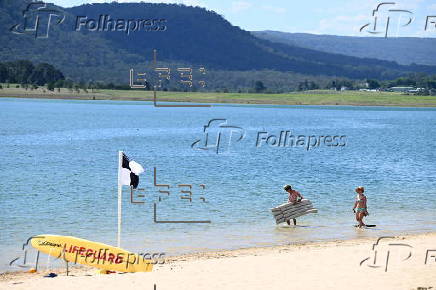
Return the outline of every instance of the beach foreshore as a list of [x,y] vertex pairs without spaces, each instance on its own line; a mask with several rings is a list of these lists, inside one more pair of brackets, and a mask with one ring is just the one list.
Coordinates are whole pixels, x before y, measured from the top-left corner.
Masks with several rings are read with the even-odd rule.
[[200,289],[344,289],[436,289],[436,233],[402,236],[391,238],[384,237],[343,241],[335,241],[320,243],[294,244],[262,248],[253,248],[193,254],[168,258],[165,264],[155,266],[152,272],[144,273],[101,275],[94,269],[84,267],[74,268],[67,277],[64,269],[57,270],[58,276],[54,278],[43,278],[45,272],[31,273],[16,272],[0,274],[0,289],[60,289],[65,290],[76,289],[187,289],[191,290]]

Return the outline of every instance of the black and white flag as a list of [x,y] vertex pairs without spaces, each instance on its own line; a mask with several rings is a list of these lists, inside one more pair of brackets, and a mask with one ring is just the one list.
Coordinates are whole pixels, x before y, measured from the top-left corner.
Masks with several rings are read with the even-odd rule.
[[132,160],[132,162],[123,152],[122,155],[122,159],[120,171],[120,177],[121,185],[127,185],[131,186],[136,189],[138,187],[139,181],[139,175],[144,172],[144,168],[138,163]]

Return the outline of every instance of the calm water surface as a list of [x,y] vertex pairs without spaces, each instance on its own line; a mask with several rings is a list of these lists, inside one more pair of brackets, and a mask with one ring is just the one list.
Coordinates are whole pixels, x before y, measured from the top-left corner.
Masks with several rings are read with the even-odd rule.
[[[140,187],[145,188],[145,198],[133,197],[144,204],[132,204],[129,188],[124,188],[122,246],[130,250],[142,252],[161,251],[171,255],[189,252],[337,239],[344,239],[436,231],[436,109],[376,107],[256,106],[217,105],[211,108],[157,108],[143,102],[0,99],[0,270],[12,270],[6,265],[20,253],[21,246],[31,235],[44,234],[70,235],[116,245],[117,215],[117,151],[122,150],[146,169],[140,180]],[[281,186],[289,182],[306,197],[312,200],[320,213],[299,218],[300,227],[276,226],[269,209],[282,203],[286,198]],[[277,136],[286,129],[294,135],[319,136],[347,135],[345,147],[322,146],[308,150],[302,147],[277,147],[266,145],[256,147],[257,133],[262,132]],[[227,119],[227,125],[243,128],[246,137],[236,143],[237,131],[230,140],[225,130],[222,137],[223,150],[218,154],[212,150],[194,150],[190,144],[203,137],[203,127],[212,119]],[[377,228],[369,230],[355,230],[352,209],[355,196],[353,189],[360,185],[365,186],[369,205],[368,223],[377,224]],[[159,224],[153,222],[153,204],[160,196],[163,200],[158,205],[158,220],[211,220],[212,224]],[[153,167],[157,168],[157,183],[170,185],[170,195],[159,193],[153,182]],[[192,202],[181,197],[179,184],[192,184]]]

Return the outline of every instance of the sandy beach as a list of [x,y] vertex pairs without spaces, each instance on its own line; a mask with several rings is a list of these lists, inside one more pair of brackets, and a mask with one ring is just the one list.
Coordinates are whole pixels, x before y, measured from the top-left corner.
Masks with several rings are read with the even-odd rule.
[[[58,270],[59,276],[54,278],[43,278],[43,273],[9,273],[0,276],[0,289],[126,289],[183,289],[313,289],[436,289],[436,232],[419,235],[380,239],[378,245],[374,246],[378,239],[367,239],[279,246],[264,248],[254,248],[187,255],[168,259],[165,264],[156,266],[152,273],[117,274],[103,275],[97,274],[95,270],[82,268],[73,270],[70,276],[66,276],[64,270]],[[374,262],[374,253],[377,252],[377,258]]]

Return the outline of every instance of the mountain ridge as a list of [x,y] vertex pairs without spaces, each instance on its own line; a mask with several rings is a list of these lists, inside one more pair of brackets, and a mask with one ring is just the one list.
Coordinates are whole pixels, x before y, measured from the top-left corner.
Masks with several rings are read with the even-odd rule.
[[[436,73],[436,66],[413,65],[405,66],[392,61],[356,57],[324,52],[258,38],[251,33],[233,25],[215,12],[201,8],[175,4],[135,3],[102,3],[86,4],[69,8],[56,7],[67,15],[64,24],[52,27],[48,39],[36,39],[31,35],[15,35],[8,31],[13,24],[23,20],[21,12],[30,1],[26,0],[15,1],[1,0],[0,5],[0,29],[7,33],[0,33],[0,56],[2,61],[22,59],[27,59],[37,62],[47,62],[54,65],[75,80],[110,81],[128,83],[128,70],[133,67],[144,67],[150,64],[153,49],[158,49],[159,60],[169,63],[181,63],[196,65],[205,65],[208,69],[226,71],[253,71],[272,70],[280,72],[289,72],[314,76],[343,77],[357,79],[373,78],[382,79],[392,79],[410,73],[417,72]],[[139,32],[128,35],[122,31],[74,31],[75,21],[80,15],[96,19],[101,15],[109,15],[115,19],[165,19],[166,31],[157,31]]]
[[387,39],[380,37],[372,37],[327,35],[321,35],[306,33],[292,33],[268,30],[263,31],[253,31],[252,34],[257,37],[280,43],[318,50],[326,52],[334,52],[350,56],[360,57],[375,58],[383,60],[394,61],[403,65],[417,64],[426,65],[436,65],[436,58],[432,57],[432,51],[436,45],[436,38],[399,37],[397,38],[392,37]]

